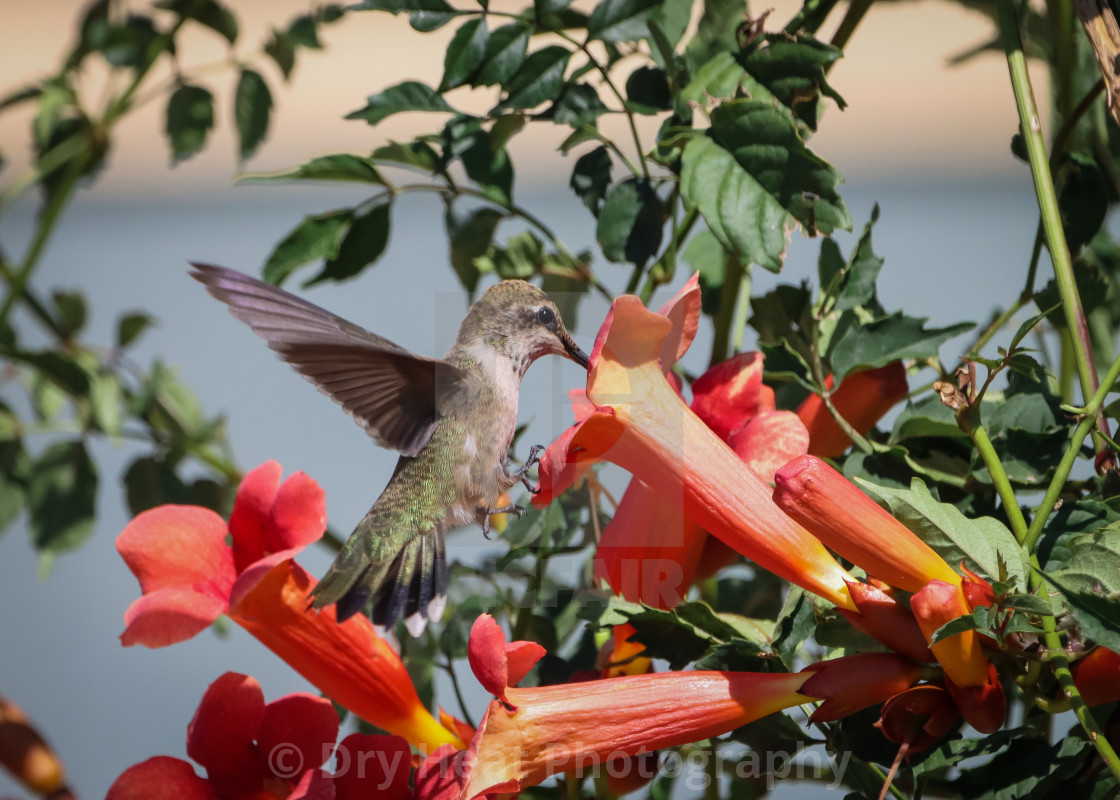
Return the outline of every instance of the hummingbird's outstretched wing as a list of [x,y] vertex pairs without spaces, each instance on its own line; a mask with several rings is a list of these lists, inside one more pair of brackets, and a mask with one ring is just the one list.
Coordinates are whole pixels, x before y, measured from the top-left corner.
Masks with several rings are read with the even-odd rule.
[[248,325],[292,366],[345,409],[378,443],[397,450],[407,456],[415,456],[427,444],[439,419],[457,404],[465,372],[444,361],[417,355],[288,292],[231,269],[192,262],[192,277],[204,284],[211,295],[227,304],[233,315]]

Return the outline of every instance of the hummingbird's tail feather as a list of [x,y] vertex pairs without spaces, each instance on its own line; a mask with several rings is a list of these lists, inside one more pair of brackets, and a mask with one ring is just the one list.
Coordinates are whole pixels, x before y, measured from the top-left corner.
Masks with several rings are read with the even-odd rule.
[[346,547],[313,590],[315,609],[336,604],[336,615],[339,623],[365,608],[372,599],[371,619],[377,627],[389,629],[404,612],[407,629],[414,636],[421,636],[428,620],[438,621],[444,611],[448,578],[443,530],[436,529],[412,537],[390,563],[379,562],[363,547]]

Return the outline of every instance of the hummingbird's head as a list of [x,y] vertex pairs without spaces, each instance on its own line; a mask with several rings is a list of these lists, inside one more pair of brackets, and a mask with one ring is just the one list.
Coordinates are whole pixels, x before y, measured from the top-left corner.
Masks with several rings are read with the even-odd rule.
[[589,362],[588,356],[578,347],[567,330],[556,306],[541,289],[530,283],[519,280],[505,280],[491,287],[471,307],[459,330],[458,343],[463,344],[481,342],[514,361],[523,373],[530,363],[543,355],[553,354],[563,356],[586,368]]

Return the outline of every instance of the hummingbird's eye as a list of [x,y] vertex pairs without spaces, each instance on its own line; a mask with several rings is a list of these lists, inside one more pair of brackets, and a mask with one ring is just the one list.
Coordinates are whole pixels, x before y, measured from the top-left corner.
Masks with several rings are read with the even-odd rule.
[[540,324],[547,327],[551,327],[556,322],[556,317],[551,308],[543,306],[536,311],[537,320]]

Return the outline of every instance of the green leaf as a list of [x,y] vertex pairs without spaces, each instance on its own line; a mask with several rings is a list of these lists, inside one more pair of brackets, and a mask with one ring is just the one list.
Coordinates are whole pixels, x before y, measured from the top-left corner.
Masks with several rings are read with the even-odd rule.
[[416,81],[408,81],[389,87],[382,92],[368,97],[366,106],[347,115],[346,119],[363,119],[374,126],[391,115],[411,111],[444,112],[454,112],[453,108],[445,101],[441,95],[426,84]]
[[501,105],[506,108],[532,108],[557,97],[564,82],[564,76],[571,53],[568,49],[559,45],[550,45],[534,52],[526,59],[511,79],[503,85],[508,94],[507,98]]
[[477,286],[480,274],[474,260],[485,254],[491,247],[495,230],[500,221],[506,217],[504,213],[488,207],[474,209],[466,215],[460,216],[452,204],[448,203],[445,212],[445,225],[450,245],[450,257],[452,266],[465,290],[472,296]]
[[362,0],[348,7],[349,10],[359,11],[364,10],[381,10],[393,13],[421,11],[436,12],[450,12],[454,10],[445,0]]
[[939,627],[930,638],[930,644],[939,643],[953,636],[969,631],[978,631],[985,632],[988,627],[988,608],[980,605],[970,614],[953,619]]
[[371,157],[377,163],[385,162],[397,165],[414,168],[424,172],[430,173],[435,171],[439,162],[439,154],[425,141],[418,140],[409,143],[391,142],[375,149]]
[[583,155],[576,161],[569,184],[572,189],[590,211],[597,217],[610,185],[612,164],[608,149],[604,146],[600,146]]
[[681,191],[687,202],[699,209],[713,234],[730,250],[773,271],[780,270],[788,233],[799,222],[808,233],[829,233],[837,228],[850,229],[850,217],[834,188],[841,178],[835,170],[803,145],[789,114],[760,101],[742,100],[721,104],[712,114],[711,138],[697,136],[686,145],[682,159]]
[[237,181],[251,183],[297,180],[318,181],[350,181],[386,185],[376,166],[373,159],[349,153],[340,153],[316,157],[295,168],[265,173],[244,173],[239,176]]
[[76,334],[84,327],[87,317],[87,306],[84,296],[79,292],[71,292],[60,290],[56,290],[51,293],[56,312],[56,320],[64,333],[69,338]]
[[32,542],[41,559],[41,567],[48,569],[55,555],[78,548],[94,529],[97,473],[82,441],[58,441],[35,459],[28,479],[27,494]]
[[709,230],[704,229],[691,238],[682,255],[693,271],[700,273],[701,299],[701,306],[703,313],[713,316],[718,312],[723,284],[725,279],[727,254],[720,242]]
[[802,34],[793,39],[784,33],[766,34],[758,45],[745,51],[739,60],[749,77],[746,88],[749,95],[760,99],[764,93],[771,96],[788,108],[812,130],[817,129],[820,95],[824,95],[833,99],[842,110],[846,104],[828,84],[824,72],[841,57],[841,50]]
[[304,285],[307,286],[329,280],[340,281],[354,277],[363,269],[381,256],[387,246],[390,230],[390,218],[391,204],[387,202],[353,218],[349,228],[339,245],[337,255],[327,260],[322,271]]
[[961,430],[956,420],[953,410],[941,403],[939,397],[931,392],[926,398],[908,404],[895,420],[890,439],[893,444],[911,439],[933,437],[946,437],[956,439],[969,439],[968,434]]
[[1120,514],[1104,503],[1087,499],[1066,501],[1050,516],[1044,527],[1035,552],[1043,568],[1051,573],[1068,565],[1071,561],[1074,549],[1086,546],[1085,533],[1094,534],[1106,528],[1114,528],[1120,520]]
[[199,86],[182,85],[171,96],[167,108],[165,130],[171,144],[173,164],[188,159],[203,148],[208,134],[214,124],[213,97],[209,91]]
[[1049,573],[1076,590],[1084,590],[1111,595],[1120,594],[1120,530],[1112,527],[1073,537],[1066,542],[1070,552],[1069,559],[1060,571]]
[[314,15],[306,14],[296,17],[289,26],[287,33],[289,40],[294,44],[305,48],[318,50],[322,49],[322,44],[318,37],[318,21]]
[[569,125],[576,129],[583,125],[594,125],[602,114],[608,111],[607,106],[600,100],[597,90],[589,84],[581,83],[572,83],[566,85],[551,110],[554,122]]
[[735,97],[746,76],[746,72],[730,52],[723,51],[716,54],[696,71],[692,79],[679,93],[682,101],[706,105],[713,99],[730,99]]
[[1014,609],[1038,616],[1053,616],[1053,609],[1048,599],[1032,594],[1011,594],[1000,601],[1000,607]]
[[457,30],[445,54],[443,78],[439,88],[441,92],[460,86],[469,81],[471,77],[482,64],[487,54],[489,30],[483,18],[476,18],[467,21]]
[[791,587],[776,621],[772,642],[772,649],[779,655],[786,666],[792,669],[796,654],[802,645],[813,633],[816,627],[816,616],[811,598],[801,587]]
[[637,632],[630,638],[646,646],[646,655],[653,658],[663,658],[669,661],[671,669],[678,670],[702,656],[714,645],[743,638],[739,630],[713,611],[704,602],[686,602],[671,610],[663,610],[625,601],[617,597],[611,599],[610,607],[600,620],[601,625],[631,624]]
[[1065,605],[1071,611],[1081,628],[1083,636],[1098,644],[1115,651],[1120,650],[1120,595],[1113,595],[1106,597],[1093,591],[1078,591],[1071,585],[1063,582],[1052,575],[1040,573],[1044,579],[1060,591]]
[[279,286],[296,268],[318,259],[331,259],[337,256],[342,237],[353,216],[352,209],[344,209],[306,217],[274,248],[263,269],[264,280]]
[[[873,209],[871,218],[863,230],[851,257],[844,267],[844,273],[835,306],[836,310],[843,311],[867,305],[876,297],[876,283],[884,261],[874,253],[871,240],[872,229],[879,217],[879,207],[876,203]],[[824,250],[824,244],[833,240],[827,238],[822,244],[822,258]]]
[[116,436],[121,432],[122,410],[124,403],[121,385],[117,376],[110,372],[100,372],[92,377],[89,398],[90,406],[94,423],[98,429],[107,434]]
[[192,20],[214,31],[226,39],[231,44],[235,44],[239,31],[237,19],[231,11],[223,5],[215,0],[159,0],[154,7],[172,11],[183,18]]
[[154,323],[154,318],[144,312],[123,315],[118,321],[116,344],[117,348],[124,348],[130,345],[149,327]]
[[1002,580],[1001,562],[1017,585],[1025,586],[1029,568],[1026,557],[1011,533],[1003,524],[991,517],[968,518],[952,505],[935,500],[923,482],[914,477],[908,490],[892,489],[856,477],[855,482],[886,505],[887,510],[935,551],[955,569],[963,561],[967,568],[993,579]]
[[514,23],[496,29],[489,38],[483,63],[474,82],[478,86],[487,86],[506,83],[521,66],[525,59],[531,34],[530,28],[519,23]]
[[415,30],[422,33],[427,33],[437,30],[456,18],[457,14],[448,12],[415,11],[409,15],[409,24]]
[[660,198],[646,179],[629,179],[611,189],[599,214],[596,236],[606,258],[614,262],[627,262],[642,266],[659,251],[663,232],[665,212]]
[[627,79],[625,87],[626,96],[631,107],[639,113],[654,114],[672,107],[672,95],[665,71],[659,68],[644,66],[633,71]]
[[905,317],[901,311],[869,323],[851,326],[831,342],[829,359],[836,381],[855,371],[882,366],[907,358],[922,360],[936,356],[942,343],[975,327],[975,323],[965,322],[943,328],[925,329],[926,318]]
[[486,255],[475,258],[475,264],[480,272],[492,272],[502,279],[529,279],[541,271],[545,263],[545,256],[542,242],[533,232],[527,231],[509,238],[504,247],[492,246]]
[[268,86],[259,73],[249,69],[243,69],[237,86],[235,100],[235,116],[239,140],[239,160],[244,161],[251,157],[266,135],[272,106],[272,98]]
[[273,31],[271,38],[265,44],[264,51],[276,64],[286,81],[290,79],[290,75],[294,68],[296,52],[294,44],[286,34],[280,31]]
[[601,0],[588,18],[587,29],[589,39],[610,42],[631,41],[646,38],[648,34],[647,22],[661,4],[661,0]]
[[1070,253],[1076,254],[1082,247],[1090,242],[1101,228],[1109,207],[1109,193],[1106,181],[1093,159],[1078,153],[1064,155],[1056,172],[1061,176],[1061,189],[1058,201]]

